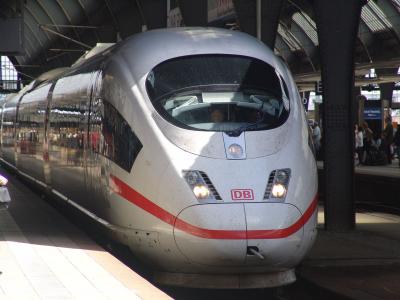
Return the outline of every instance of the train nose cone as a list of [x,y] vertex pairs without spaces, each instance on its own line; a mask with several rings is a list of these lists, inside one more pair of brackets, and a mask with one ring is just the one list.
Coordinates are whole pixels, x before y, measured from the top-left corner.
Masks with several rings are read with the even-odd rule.
[[[216,267],[230,266],[229,267],[257,266],[271,267],[275,266],[290,267],[298,263],[304,233],[302,216],[298,208],[290,204],[272,203],[230,203],[228,204],[215,204],[195,205],[185,209],[178,215],[174,228],[175,241],[182,254],[194,263]],[[252,252],[252,248],[256,253]]]
[[181,251],[190,261],[204,265],[219,266],[239,266],[244,264],[247,250],[245,213],[243,204],[238,203],[236,204],[217,204],[197,205],[186,208],[179,214],[174,229],[174,234],[177,245]]
[[303,225],[304,221],[300,212],[296,206],[290,204],[278,203],[246,203],[245,206],[247,226],[247,240],[248,246],[256,248],[263,257],[261,260],[255,255],[248,255],[246,261],[246,265],[250,266],[273,265],[277,265],[289,267],[296,264],[300,258],[301,247],[304,235]]

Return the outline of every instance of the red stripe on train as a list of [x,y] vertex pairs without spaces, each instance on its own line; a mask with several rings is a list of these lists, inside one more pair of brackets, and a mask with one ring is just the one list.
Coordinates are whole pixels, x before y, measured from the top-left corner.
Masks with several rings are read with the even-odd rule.
[[195,226],[176,217],[170,213],[146,198],[114,175],[110,175],[110,177],[115,184],[114,191],[125,199],[166,223],[184,232],[198,237],[210,239],[228,239],[232,240],[239,239],[272,239],[285,238],[293,234],[303,227],[311,217],[317,208],[318,200],[318,194],[315,196],[310,205],[305,212],[295,223],[288,227],[283,229],[253,230],[221,230],[207,229]]

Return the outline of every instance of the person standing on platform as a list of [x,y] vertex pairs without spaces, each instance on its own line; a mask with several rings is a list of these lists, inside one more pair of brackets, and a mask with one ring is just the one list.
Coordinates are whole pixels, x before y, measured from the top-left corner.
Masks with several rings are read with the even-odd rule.
[[386,126],[383,132],[383,134],[385,141],[385,150],[387,158],[387,162],[390,164],[392,163],[392,159],[391,146],[393,142],[393,128],[390,115],[385,119],[386,123]]
[[364,141],[363,128],[360,126],[356,125],[355,128],[355,149],[357,154],[358,160],[358,164],[356,165],[360,165],[364,163],[363,157],[364,155],[364,148],[363,139]]
[[319,125],[318,127],[318,122],[314,122],[312,128],[313,128],[312,132],[312,136],[315,149],[318,158],[318,156],[321,146],[321,131]]
[[397,130],[394,136],[394,141],[393,139],[394,144],[396,147],[397,156],[399,165],[400,168],[400,128],[398,124]]
[[368,123],[365,121],[364,123],[363,121],[364,137],[364,147],[366,151],[367,155],[368,155],[369,152],[373,142],[374,133],[373,132],[369,127]]

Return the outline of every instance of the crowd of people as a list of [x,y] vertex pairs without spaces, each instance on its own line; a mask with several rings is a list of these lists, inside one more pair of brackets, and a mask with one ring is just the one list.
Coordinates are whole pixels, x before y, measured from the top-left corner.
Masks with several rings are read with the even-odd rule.
[[[393,159],[397,156],[399,165],[400,168],[400,128],[393,129],[391,117],[386,117],[385,121],[386,125],[384,129],[380,132],[374,132],[366,121],[360,126],[356,123],[354,130],[355,147],[354,156],[356,165],[381,165],[392,164]],[[322,159],[321,154],[322,143],[321,142],[322,139],[321,130],[317,122],[314,121],[310,124],[311,128],[312,137],[317,159]]]
[[[400,158],[400,131],[399,129],[394,132],[391,117],[385,117],[386,125],[383,131],[379,133],[374,133],[369,127],[367,122],[364,122],[362,126],[356,124],[354,132],[355,136],[355,157],[356,165],[382,165],[391,164],[395,154]],[[400,159],[399,160],[399,167],[400,165]]]

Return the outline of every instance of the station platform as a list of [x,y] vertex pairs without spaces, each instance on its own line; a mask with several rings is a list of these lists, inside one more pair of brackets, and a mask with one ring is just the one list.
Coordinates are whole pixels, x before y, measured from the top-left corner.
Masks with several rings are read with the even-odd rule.
[[329,292],[335,295],[334,299],[381,300],[400,299],[400,217],[390,214],[374,212],[357,212],[356,217],[356,230],[349,232],[328,232],[323,229],[323,208],[320,206],[318,216],[319,230],[317,240],[312,250],[297,270],[298,276],[315,287]]
[[371,175],[376,176],[387,177],[396,178],[400,178],[400,169],[399,164],[397,159],[393,160],[392,164],[388,164],[383,166],[376,166],[360,165],[355,167],[355,173],[358,174]]
[[[375,166],[363,165],[359,165],[355,166],[355,174],[366,175],[377,176],[381,177],[394,178],[400,178],[400,168],[398,159],[397,158],[392,161],[392,164],[383,165]],[[323,161],[317,161],[317,166],[319,170],[323,170]]]
[[42,199],[16,178],[0,168],[0,174],[6,174],[9,180],[8,187],[12,200],[8,210],[0,210],[0,299],[130,299],[172,299],[122,263],[92,240],[83,232]]
[[[170,297],[130,269],[93,241],[89,237],[19,180],[0,167],[0,173],[5,174],[9,180],[8,188],[12,197],[12,201],[8,210],[0,210],[0,299],[162,299],[171,299]],[[316,243],[308,256],[297,269],[298,276],[315,288],[324,289],[337,296],[337,299],[360,299],[367,300],[384,299],[400,299],[400,217],[384,213],[359,211],[356,216],[357,228],[353,232],[336,233],[326,232],[323,228],[323,208],[319,207],[319,233]],[[365,172],[370,175],[385,174],[380,176],[396,178],[400,171],[397,162],[386,166],[361,166],[356,168],[356,172]]]

